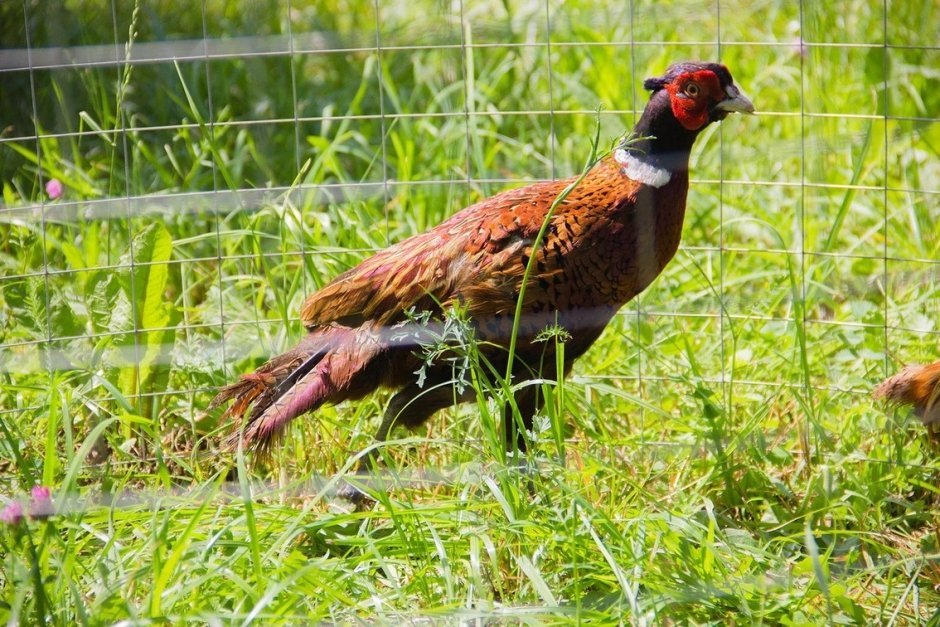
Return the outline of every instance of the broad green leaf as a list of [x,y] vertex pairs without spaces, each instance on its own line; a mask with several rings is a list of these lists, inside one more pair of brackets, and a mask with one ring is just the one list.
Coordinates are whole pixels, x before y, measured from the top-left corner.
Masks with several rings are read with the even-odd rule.
[[139,361],[136,366],[123,369],[120,376],[120,388],[128,395],[135,393],[151,376],[152,366],[163,348],[162,342],[164,334],[162,330],[148,331],[148,329],[161,329],[169,324],[171,305],[164,300],[168,274],[168,262],[172,254],[172,240],[164,225],[156,222],[149,225],[135,236],[131,249],[121,258],[121,265],[130,265],[133,269],[125,281],[124,290],[131,302],[137,334],[128,334],[122,343],[125,347],[134,346],[134,342],[138,341],[137,354]]

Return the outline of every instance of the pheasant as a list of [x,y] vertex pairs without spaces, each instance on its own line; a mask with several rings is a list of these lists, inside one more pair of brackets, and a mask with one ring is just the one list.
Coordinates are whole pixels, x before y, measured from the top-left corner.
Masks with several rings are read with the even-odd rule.
[[910,365],[878,385],[874,392],[875,398],[885,398],[889,403],[913,406],[915,415],[919,417],[927,427],[933,437],[940,438],[940,361],[927,365]]
[[[465,208],[435,227],[374,254],[306,299],[300,313],[307,335],[293,348],[219,391],[210,407],[233,401],[225,414],[241,423],[228,442],[264,452],[294,418],[325,404],[360,398],[382,386],[395,389],[375,438],[383,442],[395,424],[415,429],[441,408],[473,399],[474,390],[452,385],[453,363],[426,363],[416,350],[422,325],[409,324],[415,312],[427,312],[438,321],[455,306],[467,313],[483,356],[498,369],[510,370],[508,353],[518,299],[523,298],[511,369],[512,383],[564,376],[599,336],[619,308],[643,291],[660,273],[678,250],[686,205],[690,151],[698,134],[710,123],[722,120],[731,112],[754,113],[754,106],[735,84],[726,66],[716,63],[684,62],[671,65],[663,75],[643,82],[651,97],[631,136],[593,166],[582,178],[543,182],[503,192]],[[538,385],[515,386],[515,420],[504,410],[506,447],[526,450],[524,434],[542,403]],[[567,332],[562,370],[559,374],[551,343],[533,341],[546,327],[558,325]],[[541,246],[534,241],[547,219]],[[554,202],[570,186],[562,202]],[[532,267],[523,287],[527,266]]]

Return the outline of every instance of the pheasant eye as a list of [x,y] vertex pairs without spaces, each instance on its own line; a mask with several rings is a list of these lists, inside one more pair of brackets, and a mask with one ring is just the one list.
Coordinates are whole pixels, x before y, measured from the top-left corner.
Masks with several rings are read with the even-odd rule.
[[699,96],[700,92],[700,88],[698,84],[693,82],[688,84],[685,88],[685,93],[690,97],[695,98]]

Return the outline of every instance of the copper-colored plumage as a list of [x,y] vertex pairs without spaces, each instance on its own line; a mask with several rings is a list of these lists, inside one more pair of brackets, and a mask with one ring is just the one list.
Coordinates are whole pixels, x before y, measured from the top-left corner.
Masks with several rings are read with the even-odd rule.
[[874,397],[886,399],[889,403],[912,406],[915,414],[932,432],[940,431],[940,361],[925,365],[908,365],[897,374],[884,380],[874,391]]
[[[574,179],[540,183],[498,194],[461,211],[433,229],[403,241],[363,261],[308,298],[300,313],[308,334],[298,346],[220,391],[212,405],[234,400],[226,414],[243,420],[240,432],[247,446],[263,448],[279,435],[290,420],[325,403],[356,399],[382,386],[396,389],[376,438],[384,440],[393,424],[416,427],[439,409],[471,398],[470,392],[446,384],[453,376],[450,364],[425,365],[426,380],[419,381],[415,373],[424,364],[414,351],[418,336],[404,327],[410,311],[429,311],[437,321],[451,306],[459,305],[467,311],[485,357],[497,367],[508,367],[505,347],[509,345],[513,317],[528,261],[535,254],[533,272],[526,283],[513,380],[562,377],[592,344],[618,309],[648,286],[676,253],[680,238],[688,186],[688,155],[701,128],[733,111],[752,112],[754,107],[738,90],[726,68],[716,64],[689,63],[672,65],[663,77],[646,81],[653,95],[633,134],[640,139],[633,154],[620,151],[601,160],[556,208],[541,246],[534,250],[533,242],[557,197]],[[558,324],[569,332],[562,374],[558,372],[550,343],[532,341],[546,326]],[[514,397],[526,427],[541,404],[537,386],[525,386]],[[509,445],[524,448],[524,441],[506,419]]]

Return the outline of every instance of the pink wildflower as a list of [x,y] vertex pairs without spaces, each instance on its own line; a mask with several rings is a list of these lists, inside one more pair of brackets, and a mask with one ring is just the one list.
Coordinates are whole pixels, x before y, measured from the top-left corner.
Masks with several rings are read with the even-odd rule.
[[57,178],[53,178],[48,180],[45,187],[47,195],[52,199],[56,199],[60,197],[64,191],[63,184]]
[[29,514],[30,518],[37,519],[47,518],[54,513],[54,509],[52,501],[50,488],[43,486],[34,486],[31,491],[31,502],[29,510]]
[[17,501],[11,501],[0,513],[0,522],[10,525],[18,525],[23,519],[23,506]]

